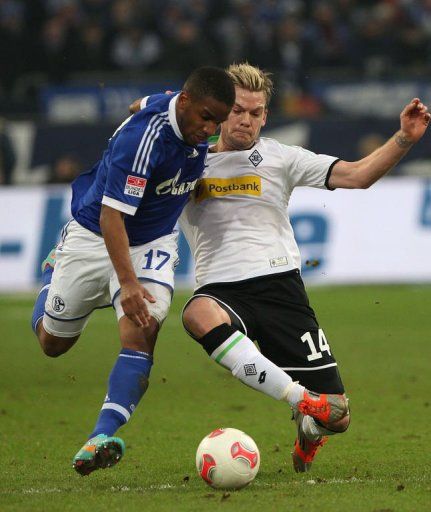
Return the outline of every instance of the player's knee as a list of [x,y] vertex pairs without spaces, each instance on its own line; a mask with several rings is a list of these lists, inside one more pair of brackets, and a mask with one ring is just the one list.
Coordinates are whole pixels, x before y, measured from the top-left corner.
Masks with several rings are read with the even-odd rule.
[[230,323],[230,319],[227,313],[212,299],[208,297],[197,297],[190,301],[185,308],[182,315],[182,319],[184,327],[189,334],[196,339],[200,339],[213,329],[223,323]]
[[149,324],[146,328],[137,327],[127,316],[123,316],[119,322],[120,340],[122,348],[153,354],[160,326],[158,321],[154,317],[150,317]]
[[194,303],[196,303],[198,299],[194,299],[189,303],[183,311],[182,316],[182,320],[184,328],[190,333],[194,336],[198,337],[197,333],[199,325],[199,319],[196,314],[196,308]]
[[41,347],[45,355],[49,357],[55,358],[60,356],[65,353],[71,348],[78,338],[79,337],[69,338],[60,338],[49,334],[44,331],[39,334],[39,339]]
[[41,347],[43,351],[46,356],[54,358],[58,357],[66,352],[67,352],[68,348],[64,348],[64,347],[58,344],[50,342],[41,342]]
[[200,316],[195,313],[195,308],[190,305],[184,311],[182,317],[183,325],[185,329],[193,338],[198,339],[202,337],[206,334],[205,329],[200,320]]

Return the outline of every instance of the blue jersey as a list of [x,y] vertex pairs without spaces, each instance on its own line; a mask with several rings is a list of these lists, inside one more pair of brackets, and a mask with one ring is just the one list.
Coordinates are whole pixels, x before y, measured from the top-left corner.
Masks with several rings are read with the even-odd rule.
[[175,107],[177,96],[158,94],[148,97],[146,107],[126,120],[113,135],[100,161],[88,172],[80,175],[72,184],[72,215],[77,222],[93,232],[101,234],[99,219],[102,203],[125,213],[125,226],[131,246],[147,243],[172,232],[190,193],[194,188],[204,168],[208,145],[189,146],[184,142],[176,120]]

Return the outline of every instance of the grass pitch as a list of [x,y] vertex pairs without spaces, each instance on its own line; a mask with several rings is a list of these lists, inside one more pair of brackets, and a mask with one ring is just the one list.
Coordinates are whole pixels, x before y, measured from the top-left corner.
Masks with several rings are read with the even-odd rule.
[[[82,478],[71,469],[71,460],[92,428],[105,393],[107,378],[118,351],[115,317],[110,310],[96,312],[78,344],[66,355],[54,360],[43,356],[29,326],[33,299],[6,296],[0,297],[0,443],[0,511],[124,510],[128,511],[193,511],[210,510],[394,512],[431,510],[431,473],[429,433],[431,418],[431,373],[429,367],[431,352],[431,287],[373,287],[319,288],[310,291],[310,297],[336,357],[351,401],[352,425],[346,434],[332,438],[319,454],[310,473],[298,475],[291,469],[290,450],[296,433],[288,406],[248,389],[208,359],[202,349],[185,335],[180,324],[179,313],[187,295],[177,293],[170,315],[163,327],[159,340],[148,392],[130,422],[119,431],[127,446],[125,457],[118,466]],[[244,430],[254,438],[261,450],[261,468],[255,482],[239,492],[214,491],[199,479],[194,466],[195,449],[203,436],[218,426],[231,426]]]

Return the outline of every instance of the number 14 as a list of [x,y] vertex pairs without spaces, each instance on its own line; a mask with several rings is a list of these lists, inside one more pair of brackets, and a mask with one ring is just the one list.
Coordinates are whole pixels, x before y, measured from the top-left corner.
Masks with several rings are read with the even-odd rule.
[[331,354],[330,348],[324,333],[322,329],[318,329],[318,342],[320,351],[317,351],[316,347],[310,332],[306,332],[301,338],[303,342],[308,344],[311,354],[307,356],[308,361],[316,360],[322,358],[322,352],[326,351],[330,356]]

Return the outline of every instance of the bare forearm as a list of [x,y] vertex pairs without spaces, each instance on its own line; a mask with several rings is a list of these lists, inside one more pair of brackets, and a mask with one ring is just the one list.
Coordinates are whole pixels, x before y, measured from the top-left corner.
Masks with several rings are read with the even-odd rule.
[[431,118],[427,107],[421,102],[419,98],[414,98],[410,103],[405,106],[400,115],[400,130],[383,145],[366,157],[356,162],[339,161],[334,165],[329,182],[330,188],[367,188],[374,183],[388,172],[400,161],[413,145],[421,139],[427,128]]
[[104,205],[103,204],[100,219],[101,229],[108,252],[119,281],[120,285],[129,282],[136,281],[136,275],[130,258],[129,247],[129,241],[124,224],[123,214],[120,212]]
[[393,169],[396,165],[408,152],[414,143],[408,139],[400,129],[382,146],[363,159],[357,162],[357,171],[361,176],[361,182],[364,188],[370,186]]

